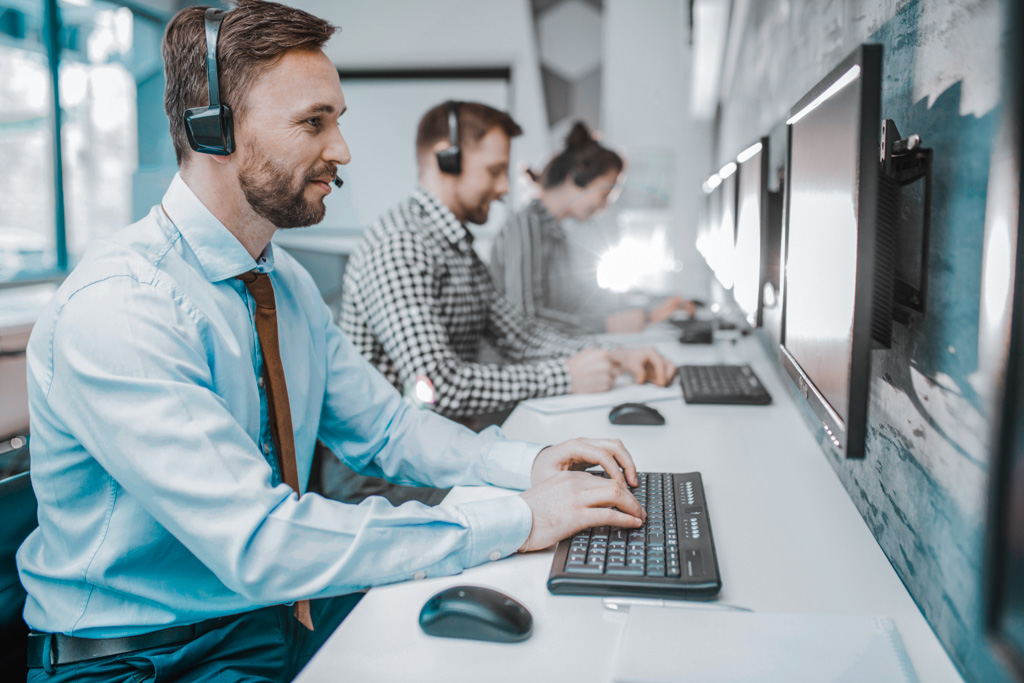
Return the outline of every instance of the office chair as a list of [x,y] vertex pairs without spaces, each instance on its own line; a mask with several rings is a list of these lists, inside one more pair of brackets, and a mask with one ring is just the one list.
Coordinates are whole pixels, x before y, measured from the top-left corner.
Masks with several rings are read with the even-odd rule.
[[10,478],[0,481],[0,519],[5,520],[0,526],[0,642],[4,643],[0,651],[0,669],[9,680],[24,680],[27,675],[26,654],[28,629],[22,617],[26,593],[20,582],[14,557],[22,542],[37,525],[37,506],[28,471]]

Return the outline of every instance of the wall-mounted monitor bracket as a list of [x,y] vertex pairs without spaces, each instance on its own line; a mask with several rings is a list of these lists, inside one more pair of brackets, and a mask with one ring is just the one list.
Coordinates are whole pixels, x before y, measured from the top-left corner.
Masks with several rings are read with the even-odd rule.
[[880,171],[899,187],[898,214],[896,218],[896,252],[893,319],[906,325],[911,312],[925,313],[932,171],[932,149],[923,147],[920,135],[901,136],[893,120],[887,119],[882,122],[880,152]]

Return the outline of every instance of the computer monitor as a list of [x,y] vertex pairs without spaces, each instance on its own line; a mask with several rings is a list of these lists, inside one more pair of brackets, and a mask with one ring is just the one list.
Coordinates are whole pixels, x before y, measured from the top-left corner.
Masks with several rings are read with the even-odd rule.
[[702,187],[705,197],[705,219],[701,222],[696,245],[699,252],[704,258],[715,278],[724,290],[732,290],[735,267],[736,211],[737,165],[736,161],[730,161],[705,181]]
[[768,222],[767,215],[768,139],[766,136],[737,155],[738,175],[735,249],[734,256],[733,298],[748,322],[753,327],[761,326],[762,290],[767,275],[766,250],[767,242],[763,234]]
[[722,179],[722,183],[718,190],[721,195],[720,221],[713,239],[713,261],[711,265],[716,279],[723,289],[729,290],[733,289],[735,274],[736,200],[737,178],[736,174],[737,166],[735,162],[729,162],[719,171],[719,175]]
[[[1004,355],[1007,363],[1004,379],[1002,401],[996,402],[992,456],[989,466],[989,503],[986,539],[985,578],[986,631],[989,640],[1010,676],[1024,683],[1024,231],[1024,205],[1015,202],[1016,230],[1008,226],[1006,230],[1016,233],[1015,265],[1012,270],[996,266],[994,272],[1012,274],[1011,291],[1009,339]],[[1024,87],[1020,84],[1024,71],[1024,46],[1018,41],[1011,50],[1012,59],[1008,68],[1013,117],[1019,122],[1024,111]],[[1014,3],[1010,24],[1018,28],[1024,26],[1024,9]],[[1017,160],[1024,158],[1024,136],[1018,123],[1016,145]],[[997,291],[1004,285],[998,276],[991,281]],[[984,280],[989,278],[988,268],[995,266],[986,258]],[[1017,177],[1017,189],[1024,187],[1024,181]],[[1007,216],[1006,224],[1012,225],[1012,216]],[[1003,302],[992,306],[998,312]],[[988,290],[982,296],[987,302]],[[996,221],[1001,218],[997,209]]]
[[881,46],[864,44],[817,85],[790,111],[786,223],[785,266],[780,361],[840,452],[847,457],[863,457],[870,381],[870,354],[873,344],[888,345],[891,332],[896,187],[879,169]]
[[[988,637],[1000,659],[1017,680],[1024,681],[1024,240],[1018,235],[1011,324],[1003,397],[996,412],[994,445],[989,470],[989,509],[986,540],[986,628]],[[1024,212],[1018,220],[1024,220]]]

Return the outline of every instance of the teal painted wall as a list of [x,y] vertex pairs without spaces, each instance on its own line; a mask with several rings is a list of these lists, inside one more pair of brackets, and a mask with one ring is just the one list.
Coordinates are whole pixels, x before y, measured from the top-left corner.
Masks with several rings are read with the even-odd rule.
[[717,160],[723,162],[785,118],[787,109],[863,41],[883,45],[882,117],[894,119],[902,134],[918,133],[934,151],[927,315],[914,317],[907,326],[895,325],[892,349],[873,352],[867,457],[862,461],[840,460],[809,409],[805,419],[876,538],[967,681],[1005,681],[985,643],[982,632],[982,575],[992,397],[996,371],[978,357],[984,233],[990,166],[1001,118],[1011,109],[1004,100],[1002,62],[1009,39],[1006,17],[1010,0],[819,1],[799,0],[772,2],[734,0],[733,11],[739,37],[731,76],[728,67],[717,136]]

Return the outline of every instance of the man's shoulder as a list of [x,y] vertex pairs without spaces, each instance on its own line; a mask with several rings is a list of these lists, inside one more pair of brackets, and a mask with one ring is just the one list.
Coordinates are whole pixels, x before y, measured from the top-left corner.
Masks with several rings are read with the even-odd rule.
[[101,282],[120,279],[146,283],[153,282],[162,263],[178,238],[161,230],[150,215],[143,219],[107,236],[95,239],[89,246],[79,262],[58,290],[58,297],[63,295],[70,299],[75,292]]
[[416,239],[423,241],[430,237],[432,224],[428,215],[421,204],[415,196],[410,196],[395,205],[381,215],[373,224],[369,232],[372,236],[382,240],[393,239]]
[[379,217],[366,232],[360,250],[366,259],[385,258],[404,260],[425,260],[438,252],[437,236],[431,233],[429,222],[423,214],[421,207],[412,198],[408,198]]
[[152,214],[108,236],[94,239],[79,262],[58,289],[46,312],[56,318],[68,307],[88,306],[97,320],[132,307],[136,299],[144,300],[143,308],[150,309],[164,305],[179,307],[186,303],[171,271],[182,269],[181,257],[176,248],[180,235],[161,226]]

